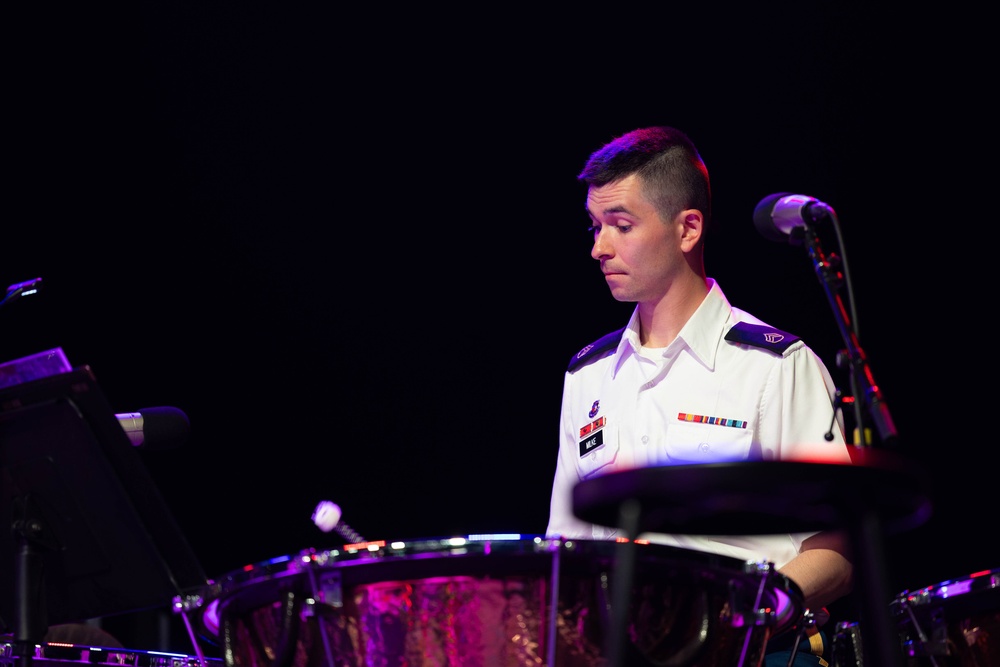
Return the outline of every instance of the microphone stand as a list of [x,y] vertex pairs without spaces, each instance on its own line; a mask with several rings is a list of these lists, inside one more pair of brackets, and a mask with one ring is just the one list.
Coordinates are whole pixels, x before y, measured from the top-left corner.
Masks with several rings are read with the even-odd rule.
[[[855,590],[861,594],[860,609],[862,616],[862,645],[866,663],[883,667],[902,667],[898,638],[889,611],[890,595],[886,587],[883,544],[884,529],[878,509],[860,504],[852,508],[857,514],[849,524],[853,552],[858,562]],[[850,368],[850,379],[855,417],[854,445],[861,447],[871,444],[865,428],[866,420],[863,407],[867,409],[884,445],[895,445],[897,438],[895,426],[858,339],[856,331],[838,293],[844,278],[823,252],[818,234],[813,226],[807,224],[794,230],[793,243],[796,238],[805,245],[832,309],[845,345]],[[832,208],[828,213],[835,218]]]
[[871,445],[870,439],[865,435],[865,419],[863,407],[867,407],[883,444],[887,446],[894,446],[898,435],[895,426],[867,360],[838,291],[844,279],[833,262],[823,252],[818,235],[813,226],[805,225],[794,230],[799,241],[805,245],[833,312],[846,347],[846,353],[850,370],[849,374],[854,404],[856,427],[854,445]]

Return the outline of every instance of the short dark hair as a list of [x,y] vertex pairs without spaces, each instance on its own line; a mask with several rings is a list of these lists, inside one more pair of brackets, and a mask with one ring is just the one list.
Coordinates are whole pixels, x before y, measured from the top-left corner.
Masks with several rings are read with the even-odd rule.
[[711,227],[711,190],[708,170],[692,140],[683,131],[667,126],[654,126],[634,130],[617,137],[591,154],[577,179],[591,186],[602,186],[622,179],[632,174],[638,175],[645,195],[654,204],[663,220],[669,220],[680,211],[686,209],[699,209],[704,217],[706,231]]

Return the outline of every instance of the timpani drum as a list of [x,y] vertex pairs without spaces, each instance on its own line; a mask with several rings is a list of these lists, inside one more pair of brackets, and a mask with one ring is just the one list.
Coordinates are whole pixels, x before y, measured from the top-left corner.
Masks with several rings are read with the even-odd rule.
[[[371,542],[336,550],[310,550],[244,568],[212,582],[200,596],[199,616],[205,638],[217,644],[226,667],[496,666],[583,667],[607,664],[606,647],[610,624],[620,616],[611,611],[616,542],[493,535],[389,543]],[[659,545],[635,544],[635,548],[624,657],[629,663],[660,666],[761,665],[766,641],[794,627],[804,612],[800,590],[769,563],[755,563]]]
[[[44,665],[50,667],[65,667],[80,663],[90,665],[105,665],[119,667],[225,667],[221,659],[167,652],[138,650],[71,643],[44,642],[36,645],[30,660],[32,664]],[[15,667],[20,664],[20,657],[15,654],[13,643],[2,643],[0,647],[0,665]]]
[[899,634],[900,644],[907,667],[983,667],[1000,665],[1000,569],[981,571],[960,579],[946,581],[914,591],[903,591],[890,604]]

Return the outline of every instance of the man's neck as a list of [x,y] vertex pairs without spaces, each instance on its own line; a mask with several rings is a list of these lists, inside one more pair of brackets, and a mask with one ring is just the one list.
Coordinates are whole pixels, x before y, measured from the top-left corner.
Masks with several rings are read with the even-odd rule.
[[659,348],[666,347],[676,338],[680,331],[704,300],[709,290],[705,277],[692,274],[689,278],[674,282],[664,296],[656,302],[639,302],[638,307],[640,323],[640,342],[644,347]]

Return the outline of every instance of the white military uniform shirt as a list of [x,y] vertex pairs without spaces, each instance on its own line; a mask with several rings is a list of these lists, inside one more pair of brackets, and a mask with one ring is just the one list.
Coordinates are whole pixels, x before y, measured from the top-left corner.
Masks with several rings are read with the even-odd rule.
[[[572,513],[572,489],[578,482],[608,472],[646,466],[761,460],[787,460],[850,463],[851,458],[844,440],[842,419],[839,413],[831,442],[824,439],[833,418],[835,387],[828,369],[817,355],[800,340],[779,330],[758,330],[779,343],[771,349],[725,340],[726,334],[738,323],[769,326],[747,313],[732,307],[715,281],[708,278],[709,293],[675,339],[665,349],[641,350],[637,310],[616,344],[566,371],[560,419],[560,441],[546,535],[583,539],[615,539],[616,528],[586,524]],[[706,551],[741,560],[766,561],[781,567],[796,555],[806,534],[728,536],[667,535],[648,533],[638,537],[678,548]],[[587,355],[590,345],[575,358]]]

